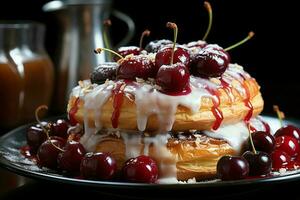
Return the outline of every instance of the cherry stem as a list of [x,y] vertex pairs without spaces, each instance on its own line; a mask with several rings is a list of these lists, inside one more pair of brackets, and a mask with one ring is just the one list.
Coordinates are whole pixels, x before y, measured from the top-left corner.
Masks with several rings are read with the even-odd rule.
[[251,38],[256,34],[252,31],[248,33],[248,36],[239,42],[224,49],[225,51],[229,51],[230,50],[237,47],[238,46],[239,46],[251,39]]
[[[104,27],[103,36],[104,44],[106,48],[111,49],[108,39],[108,36],[109,28],[111,25],[111,21],[110,19],[106,19],[106,21],[105,19],[103,23]],[[109,56],[109,60],[112,60],[112,57],[110,53]]]
[[145,36],[149,36],[150,34],[150,32],[147,28],[146,30],[142,32],[139,43],[139,48],[142,49],[143,41]]
[[174,61],[172,60],[174,60],[174,56],[176,45],[178,32],[178,28],[176,24],[171,22],[169,22],[166,24],[167,28],[169,28],[173,29],[174,33],[174,37],[172,51],[170,63],[170,65],[172,65]]
[[207,38],[210,32],[212,25],[212,21],[213,17],[212,8],[209,2],[205,1],[204,3],[204,7],[205,7],[207,11],[209,16],[209,20],[207,29],[205,35],[204,35],[202,40],[205,41]]
[[114,54],[122,59],[123,59],[125,58],[116,52],[110,49],[104,48],[98,48],[94,50],[94,53],[99,54],[103,51],[107,51],[113,54]]
[[275,105],[273,107],[274,110],[277,114],[279,121],[281,125],[282,128],[284,126],[283,121],[283,120],[285,117],[284,113],[281,111],[280,112],[279,106]]
[[251,129],[250,125],[251,127],[250,123],[247,123],[247,127],[249,132],[249,137],[251,146],[254,154],[257,154],[257,152],[254,145],[252,137]]
[[41,127],[42,129],[46,134],[47,138],[54,147],[60,151],[62,151],[63,153],[64,150],[54,144],[51,140],[49,134],[49,126],[47,130],[42,123],[39,118],[39,112],[44,109],[44,110],[48,110],[48,107],[46,105],[42,105],[38,107],[35,111],[35,116],[36,120]]

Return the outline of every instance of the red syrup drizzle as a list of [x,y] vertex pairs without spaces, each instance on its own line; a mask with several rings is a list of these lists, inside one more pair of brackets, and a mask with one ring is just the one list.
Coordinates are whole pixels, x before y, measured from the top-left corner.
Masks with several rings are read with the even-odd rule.
[[218,101],[216,101],[213,97],[212,99],[213,105],[211,109],[212,112],[216,120],[215,121],[212,127],[213,130],[217,130],[220,126],[224,118],[223,115],[222,111],[218,108],[220,104],[220,98],[219,98],[220,94],[218,90],[210,88],[206,87],[208,88],[206,88],[208,92],[214,96],[216,96],[218,99]]
[[26,146],[24,146],[20,148],[20,152],[24,157],[34,161],[38,160],[37,159],[36,155],[31,153],[30,148],[27,144]]
[[[244,119],[245,122],[248,122],[251,118],[253,114],[253,106],[251,102],[251,97],[249,89],[244,81],[243,83],[240,82],[245,90],[246,94],[246,99],[244,101],[245,106],[250,110],[248,112]],[[244,75],[245,74],[240,73],[239,74],[243,79],[245,82],[246,78]]]
[[75,101],[74,105],[70,110],[68,114],[69,121],[70,125],[75,126],[78,122],[75,117],[75,115],[77,112],[78,111],[79,97],[77,97]]
[[118,123],[120,114],[120,110],[123,102],[123,98],[124,94],[122,86],[126,84],[127,83],[121,82],[117,82],[115,87],[112,92],[113,92],[113,110],[114,108],[111,119],[113,129],[118,127]]

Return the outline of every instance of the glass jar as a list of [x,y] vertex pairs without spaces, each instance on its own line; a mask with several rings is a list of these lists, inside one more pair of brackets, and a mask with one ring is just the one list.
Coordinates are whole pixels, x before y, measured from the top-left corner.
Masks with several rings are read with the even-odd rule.
[[0,105],[1,109],[0,116],[0,128],[11,128],[23,123],[26,123],[34,120],[35,109],[41,105],[45,105],[49,106],[53,90],[54,74],[53,65],[44,48],[44,37],[45,27],[41,24],[32,22],[12,23],[8,22],[2,23],[0,21]]

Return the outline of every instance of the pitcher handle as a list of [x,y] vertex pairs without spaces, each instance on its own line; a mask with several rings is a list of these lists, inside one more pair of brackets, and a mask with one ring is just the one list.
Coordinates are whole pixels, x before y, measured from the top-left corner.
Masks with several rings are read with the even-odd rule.
[[115,17],[123,21],[127,24],[128,30],[127,34],[126,35],[114,48],[116,49],[118,47],[126,45],[133,37],[135,32],[135,24],[133,20],[127,15],[122,12],[117,10],[113,10],[112,13]]

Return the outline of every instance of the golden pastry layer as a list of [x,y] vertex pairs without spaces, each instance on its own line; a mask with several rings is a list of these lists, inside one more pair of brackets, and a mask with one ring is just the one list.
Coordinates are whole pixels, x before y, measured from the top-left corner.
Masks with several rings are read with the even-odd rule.
[[[178,139],[170,138],[165,145],[161,146],[150,144],[146,147],[142,140],[144,139],[138,140],[138,138],[134,144],[130,143],[131,147],[136,150],[138,155],[143,155],[145,148],[147,148],[148,155],[156,161],[159,167],[159,176],[161,177],[177,176],[177,179],[184,181],[194,177],[198,180],[202,180],[214,178],[216,175],[216,165],[219,158],[225,155],[234,155],[236,153],[226,141],[211,138],[204,135],[197,135],[197,137],[193,139]],[[125,145],[124,139],[113,136],[107,136],[97,144],[96,152],[109,152],[116,159],[119,171],[121,169],[126,160],[126,148],[131,148]]]
[[[224,119],[223,119],[222,124],[229,124],[238,122],[244,119],[249,112],[249,108],[245,103],[246,96],[240,92],[237,87],[243,85],[244,89],[248,91],[250,101],[253,107],[253,117],[257,116],[263,109],[263,100],[259,90],[260,88],[255,79],[250,78],[241,83],[233,79],[230,89],[226,88],[218,88],[218,97],[220,100],[220,104],[218,108],[223,114]],[[189,109],[183,106],[179,105],[175,115],[175,119],[172,130],[179,131],[196,129],[197,130],[210,130],[217,119],[212,112],[213,102],[211,97],[202,97],[200,110],[193,114]],[[133,95],[124,95],[123,99],[123,103],[120,110],[120,115],[118,121],[118,129],[138,130],[137,123],[137,110]],[[114,110],[113,105],[113,94],[104,105],[100,109],[101,116],[99,121],[102,125],[103,128],[112,128],[111,116]],[[77,96],[72,96],[71,94],[69,101],[68,108],[68,112],[73,108],[77,106],[77,110],[74,117],[79,123],[83,124],[84,102],[81,97],[77,102]],[[151,115],[148,119],[147,125],[145,131],[154,131],[160,129],[158,119],[156,115]],[[95,125],[94,109],[90,109],[87,113],[88,122],[90,127],[94,127]]]

